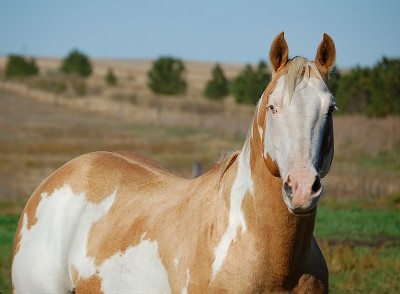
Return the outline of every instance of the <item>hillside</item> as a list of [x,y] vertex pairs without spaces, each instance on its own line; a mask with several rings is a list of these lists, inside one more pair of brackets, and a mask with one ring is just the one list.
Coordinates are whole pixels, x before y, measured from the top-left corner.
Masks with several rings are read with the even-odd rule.
[[[0,81],[1,115],[0,133],[6,134],[13,129],[9,135],[4,135],[0,143],[3,158],[1,168],[6,176],[14,168],[12,159],[21,160],[21,171],[26,172],[26,166],[40,173],[32,182],[24,179],[30,185],[18,193],[8,187],[8,181],[3,177],[4,185],[0,198],[23,198],[32,191],[39,179],[64,162],[82,153],[97,150],[132,150],[159,159],[177,173],[187,177],[191,177],[191,166],[194,161],[200,161],[206,169],[216,161],[219,153],[240,148],[249,126],[255,106],[237,105],[231,97],[222,102],[209,101],[202,96],[202,90],[210,75],[213,63],[185,62],[187,68],[188,92],[181,96],[158,96],[150,92],[146,85],[146,74],[151,65],[151,61],[139,60],[94,60],[94,74],[89,78],[87,96],[81,97],[55,94],[34,86],[36,81],[16,82]],[[374,199],[385,197],[397,197],[400,190],[399,174],[400,168],[400,120],[397,116],[380,119],[371,119],[361,116],[343,116],[335,114],[335,157],[331,171],[325,180],[326,186],[325,191],[331,198]],[[42,76],[51,76],[58,68],[60,59],[37,58]],[[111,66],[118,78],[118,85],[114,87],[107,86],[104,80],[105,71]],[[240,65],[221,64],[228,77],[233,78],[241,69]],[[43,161],[49,167],[41,169]],[[5,62],[5,58],[0,59],[1,67]],[[59,142],[59,132],[61,137],[66,143]],[[56,156],[47,162],[48,156]],[[23,185],[16,184],[17,190]],[[32,143],[31,136],[36,139]]]
[[[37,58],[37,63],[40,69],[40,77],[29,79],[23,84],[10,81],[0,81],[0,87],[11,90],[15,93],[39,100],[55,103],[84,111],[99,112],[120,119],[133,122],[172,126],[186,126],[206,128],[216,128],[232,133],[241,133],[246,132],[249,120],[254,110],[253,106],[236,105],[232,97],[228,97],[222,102],[209,101],[202,95],[206,82],[211,78],[211,69],[215,64],[204,62],[185,61],[188,89],[186,93],[180,96],[160,96],[153,93],[147,88],[147,73],[153,63],[149,60],[92,60],[94,73],[88,79],[86,85],[86,95],[82,97],[72,97],[67,93],[55,95],[46,89],[46,83],[57,74],[61,59]],[[225,73],[228,78],[234,78],[242,68],[242,65],[222,64]],[[113,69],[118,81],[117,85],[113,87],[107,86],[104,80],[106,72],[109,68]],[[6,57],[0,57],[0,68],[3,68],[6,62]]]

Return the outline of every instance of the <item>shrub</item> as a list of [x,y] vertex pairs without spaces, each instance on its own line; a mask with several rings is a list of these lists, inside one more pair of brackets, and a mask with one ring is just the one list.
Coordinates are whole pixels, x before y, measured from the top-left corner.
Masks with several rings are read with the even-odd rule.
[[370,98],[371,70],[367,68],[356,67],[347,74],[342,76],[339,83],[337,87],[336,100],[337,105],[341,113],[365,113],[366,107]]
[[91,75],[92,71],[92,66],[90,61],[88,57],[82,53],[77,50],[72,50],[69,54],[62,62],[61,68],[60,69],[63,73],[70,74],[75,74],[83,77],[87,77]]
[[215,100],[220,100],[222,99],[229,94],[229,86],[228,81],[225,76],[223,71],[219,64],[216,64],[212,70],[212,78],[207,84],[204,91],[204,95],[209,98]]
[[377,63],[372,70],[371,75],[371,95],[366,111],[368,116],[385,116],[391,114],[400,115],[400,59],[389,59],[383,56],[382,60]]
[[237,103],[256,104],[261,96],[265,88],[267,83],[270,78],[267,65],[265,62],[261,61],[255,70],[249,65],[247,65],[237,78],[233,81],[231,89]]
[[9,55],[8,58],[6,65],[4,74],[6,78],[21,77],[31,76],[36,75],[40,72],[36,64],[35,58],[27,59],[22,56],[18,55]]
[[117,83],[117,79],[113,72],[114,71],[110,68],[109,68],[105,77],[105,79],[106,83],[110,86],[115,86]]
[[337,92],[338,87],[340,82],[341,76],[341,74],[339,70],[335,65],[332,70],[329,73],[329,82],[332,93],[335,96]]
[[148,73],[148,86],[154,93],[170,95],[185,93],[187,86],[186,82],[184,79],[183,75],[185,71],[184,63],[180,60],[172,57],[161,57],[153,63],[152,69]]
[[376,116],[380,117],[388,115],[400,115],[400,59],[391,59],[384,57],[372,68],[355,66],[351,71],[340,78],[337,86],[336,101],[341,113],[361,113],[370,116]]

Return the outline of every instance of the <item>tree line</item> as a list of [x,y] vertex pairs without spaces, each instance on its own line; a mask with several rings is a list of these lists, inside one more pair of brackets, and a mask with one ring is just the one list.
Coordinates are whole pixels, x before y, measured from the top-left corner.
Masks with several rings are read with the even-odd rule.
[[[400,59],[392,59],[384,57],[373,67],[355,67],[342,74],[335,66],[330,74],[330,84],[332,92],[335,96],[337,105],[341,113],[356,114],[364,114],[370,116],[400,115]],[[231,80],[227,79],[222,67],[218,63],[212,68],[210,80],[206,84],[203,92],[204,96],[212,100],[223,100],[229,95],[233,96],[236,102],[242,104],[256,104],[270,79],[270,71],[267,63],[260,61],[256,66],[246,65],[238,75]],[[148,86],[155,94],[172,95],[179,95],[185,93],[187,89],[185,74],[186,69],[183,61],[175,57],[163,56],[154,61],[152,67],[148,73]],[[63,59],[59,71],[69,76],[77,76],[85,78],[92,74],[92,66],[89,58],[77,50],[73,50]],[[5,78],[11,78],[38,75],[39,69],[34,58],[29,59],[16,55],[9,55],[4,73]],[[118,82],[113,70],[109,68],[104,78],[105,82],[111,86],[115,86]]]
[[352,114],[363,114],[375,117],[380,117],[390,115],[400,115],[400,59],[392,59],[384,57],[372,67],[363,67],[357,66],[346,73],[342,75],[335,67],[331,75],[331,80],[332,90],[335,96],[337,105],[340,112]]

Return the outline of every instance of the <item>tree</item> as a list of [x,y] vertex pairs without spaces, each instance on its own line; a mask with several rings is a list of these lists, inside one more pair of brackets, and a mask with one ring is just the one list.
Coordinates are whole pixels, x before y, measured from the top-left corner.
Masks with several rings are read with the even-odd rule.
[[184,63],[180,60],[172,57],[161,57],[154,62],[152,68],[148,73],[148,85],[151,90],[155,93],[160,94],[172,95],[184,93],[187,87],[186,81],[184,79],[183,75],[185,71]]
[[372,68],[358,66],[352,69],[338,79],[337,84],[332,86],[332,90],[336,93],[336,101],[341,113],[361,113],[370,116],[375,116],[379,117],[389,115],[400,115],[400,59],[391,59],[384,57]]
[[236,102],[241,103],[252,104],[256,104],[261,96],[263,92],[270,77],[267,64],[263,61],[260,61],[255,71],[250,65],[246,65],[244,69],[233,82],[231,90],[235,98]]
[[207,84],[204,91],[204,95],[209,98],[215,100],[220,100],[222,99],[229,94],[229,86],[228,81],[225,76],[223,71],[219,64],[216,64],[213,69],[212,72],[212,78]]
[[108,85],[112,86],[116,85],[117,81],[117,79],[113,72],[114,71],[110,68],[109,68],[105,77],[105,80]]
[[4,73],[6,78],[19,77],[23,77],[36,75],[40,72],[36,64],[36,62],[34,58],[29,59],[22,57],[24,56],[16,55],[9,55],[8,58],[5,69],[5,73]]
[[371,72],[371,82],[370,99],[366,111],[368,116],[385,116],[391,114],[400,115],[400,59],[391,59],[384,57],[374,66]]
[[367,67],[363,68],[358,66],[353,69],[347,74],[342,76],[339,83],[337,87],[336,99],[336,103],[341,113],[365,113],[366,108],[369,103],[371,92],[371,69]]
[[329,73],[329,82],[332,93],[335,96],[337,92],[338,87],[340,82],[341,74],[339,70],[336,66],[334,66]]
[[86,55],[82,53],[77,50],[72,50],[68,55],[63,61],[61,67],[61,71],[67,74],[75,74],[83,77],[87,77],[91,75],[92,71],[92,67],[91,63],[89,59]]

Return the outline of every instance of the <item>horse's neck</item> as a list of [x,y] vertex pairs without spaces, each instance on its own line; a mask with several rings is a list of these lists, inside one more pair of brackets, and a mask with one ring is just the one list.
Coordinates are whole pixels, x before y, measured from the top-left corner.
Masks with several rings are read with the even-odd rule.
[[[247,184],[250,178],[251,184],[251,188],[243,199],[242,206],[246,227],[249,233],[254,237],[265,252],[265,265],[269,270],[273,269],[275,275],[288,280],[302,271],[307,267],[315,220],[315,215],[304,217],[299,217],[295,216],[289,212],[282,198],[282,180],[272,175],[266,166],[263,156],[263,146],[257,129],[252,136],[248,136],[244,147],[238,157],[238,169],[240,169],[240,164],[245,164],[247,160],[248,168],[251,175],[247,175],[240,171],[236,174],[245,178],[240,181]],[[253,125],[253,130],[257,127]]]

